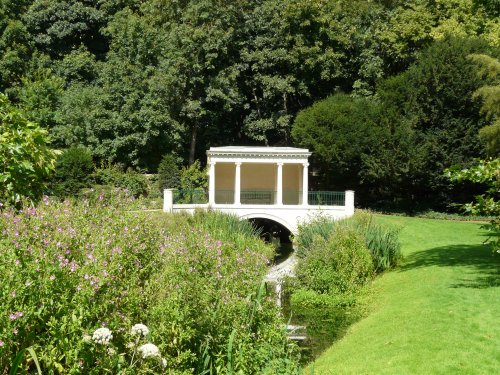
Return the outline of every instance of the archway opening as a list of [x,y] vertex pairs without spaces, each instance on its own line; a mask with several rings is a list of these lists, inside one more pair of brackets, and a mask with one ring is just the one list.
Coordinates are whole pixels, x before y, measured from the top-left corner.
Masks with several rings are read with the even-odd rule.
[[276,246],[276,252],[274,262],[279,263],[287,258],[293,252],[292,239],[291,240],[292,234],[288,228],[281,224],[271,219],[263,218],[250,218],[249,220],[252,224],[260,233],[263,240]]

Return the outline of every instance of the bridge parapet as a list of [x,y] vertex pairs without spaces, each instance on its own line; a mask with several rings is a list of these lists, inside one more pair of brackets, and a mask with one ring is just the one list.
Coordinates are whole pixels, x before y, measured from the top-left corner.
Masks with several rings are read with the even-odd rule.
[[299,224],[307,222],[320,215],[334,219],[338,219],[351,216],[354,212],[354,191],[346,191],[345,196],[344,205],[315,205],[305,204],[287,205],[283,204],[279,205],[275,204],[242,204],[241,202],[237,204],[232,203],[228,204],[204,203],[174,203],[175,190],[171,189],[164,189],[164,203],[163,208],[164,212],[178,213],[181,212],[193,213],[197,210],[213,210],[238,216],[242,219],[251,219],[258,218],[269,219],[277,222],[289,229],[291,233],[297,234],[297,229]]

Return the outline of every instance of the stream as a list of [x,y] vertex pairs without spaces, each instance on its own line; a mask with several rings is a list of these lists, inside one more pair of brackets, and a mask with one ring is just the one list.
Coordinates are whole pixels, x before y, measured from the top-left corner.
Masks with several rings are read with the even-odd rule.
[[357,318],[356,311],[344,307],[332,308],[315,308],[313,307],[303,308],[299,311],[294,311],[291,304],[291,291],[286,289],[283,285],[284,277],[294,277],[294,269],[297,263],[297,258],[290,244],[281,244],[286,246],[289,245],[290,249],[282,249],[274,264],[270,269],[266,277],[269,292],[276,298],[277,305],[281,308],[284,319],[287,323],[288,333],[290,338],[298,343],[301,353],[301,364],[305,365],[315,359],[335,341],[341,338],[345,333],[347,329]]

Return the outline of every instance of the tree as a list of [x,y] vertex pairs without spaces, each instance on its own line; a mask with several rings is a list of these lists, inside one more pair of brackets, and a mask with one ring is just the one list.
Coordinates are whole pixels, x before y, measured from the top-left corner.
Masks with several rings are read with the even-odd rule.
[[89,150],[83,147],[73,147],[64,151],[58,158],[56,163],[55,172],[51,182],[51,189],[54,195],[61,197],[76,195],[82,188],[89,187],[91,183],[92,174],[95,169],[93,162],[92,156]]
[[[381,104],[381,119],[390,138],[382,140],[382,147],[377,148],[367,157],[363,174],[379,186],[393,186],[408,208],[423,204],[436,209],[447,209],[454,196],[449,180],[441,174],[444,169],[455,164],[466,164],[484,155],[478,136],[478,130],[485,125],[485,121],[479,113],[479,104],[472,100],[472,95],[485,81],[476,75],[476,68],[467,56],[473,52],[488,51],[489,47],[483,41],[475,39],[448,39],[435,43],[420,53],[415,63],[404,73],[381,82],[377,90],[377,95]],[[469,199],[473,187],[469,185],[462,193],[464,199]],[[399,189],[394,183],[404,188]]]
[[334,187],[340,190],[350,188],[356,188],[359,184],[359,176],[362,160],[362,155],[369,152],[372,147],[376,146],[379,141],[376,128],[377,106],[373,100],[362,98],[353,98],[345,94],[336,94],[324,100],[317,102],[310,107],[299,112],[293,124],[292,135],[297,145],[311,149],[313,153],[313,161],[314,167],[319,168],[322,178],[322,186],[326,189]]
[[489,156],[494,157],[500,155],[500,61],[490,56],[482,54],[473,54],[469,57],[479,65],[479,76],[490,79],[491,84],[484,85],[475,91],[473,97],[482,100],[481,107],[481,112],[491,123],[480,129],[479,134],[486,146],[486,150]]
[[21,86],[15,91],[19,102],[19,106],[22,110],[25,116],[30,120],[38,124],[45,129],[53,128],[56,124],[56,113],[59,106],[63,90],[64,80],[54,74],[50,69],[39,69],[34,72],[31,77],[23,77],[21,80]]
[[158,168],[158,187],[161,193],[165,189],[169,188],[172,189],[179,188],[181,185],[181,177],[178,165],[174,156],[169,154],[163,157]]
[[185,190],[190,190],[201,189],[206,190],[208,186],[208,174],[206,168],[201,168],[200,162],[197,159],[194,163],[187,167],[183,167],[180,172],[181,187]]
[[470,181],[477,183],[486,184],[487,188],[485,193],[475,197],[475,201],[464,205],[463,207],[465,211],[474,215],[480,215],[493,216],[488,225],[481,226],[490,232],[490,237],[486,242],[490,243],[494,252],[500,254],[500,158],[488,160],[478,160],[476,165],[470,168],[462,169],[458,166],[446,170],[446,176],[455,182]]
[[99,0],[49,0],[47,1],[34,1],[23,15],[23,21],[32,36],[37,47],[54,58],[59,58],[72,49],[83,44],[95,53],[104,53],[107,48],[107,41],[100,31],[106,22],[106,15],[99,6]]
[[51,149],[48,145],[49,139],[46,131],[35,123],[27,120],[18,110],[11,106],[5,95],[0,94],[0,200],[5,204],[20,206],[25,198],[29,202],[35,202],[40,198],[45,190],[47,181],[54,169],[57,152]]

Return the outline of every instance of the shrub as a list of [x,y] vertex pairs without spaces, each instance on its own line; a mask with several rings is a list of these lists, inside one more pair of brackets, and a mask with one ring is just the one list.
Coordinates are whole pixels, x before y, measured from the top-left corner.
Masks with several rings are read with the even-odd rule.
[[53,193],[57,196],[64,197],[75,195],[83,188],[91,186],[91,177],[94,171],[94,166],[91,152],[87,149],[83,147],[74,147],[64,151],[59,157],[56,164],[55,173],[51,184]]
[[181,180],[179,168],[173,155],[165,155],[159,165],[158,170],[158,177],[157,181],[160,192],[167,188],[175,189],[180,188],[181,184]]
[[334,230],[339,227],[348,227],[354,229],[364,241],[371,254],[375,272],[381,272],[392,267],[396,266],[401,259],[401,248],[399,240],[399,231],[397,228],[389,227],[375,223],[372,214],[358,210],[352,217],[346,219],[335,221],[329,218],[319,216],[312,221],[304,225],[299,225],[299,233],[296,238],[297,248],[297,256],[304,258],[314,246],[314,240],[317,235],[325,240],[329,238]]
[[[37,207],[16,213],[9,209],[0,214],[0,271],[2,278],[0,285],[0,309],[6,313],[0,315],[0,373],[6,373],[16,353],[27,347],[33,347],[38,356],[44,373],[160,373],[181,374],[192,373],[192,368],[211,369],[213,373],[228,373],[232,370],[244,373],[265,373],[270,364],[276,368],[289,368],[285,373],[292,373],[296,362],[291,344],[287,341],[277,307],[258,292],[272,249],[257,238],[233,233],[218,237],[215,226],[201,227],[199,219],[181,215],[133,213],[115,197],[117,204],[111,204],[105,192],[91,192],[78,201],[53,202],[47,198]],[[157,353],[153,347],[139,349],[146,341],[134,341],[129,329],[137,323],[145,324],[149,329],[148,342],[154,343],[167,365],[166,370],[156,356],[149,361],[136,358],[139,352]],[[22,370],[29,372],[29,362]]]
[[95,176],[95,180],[97,184],[107,185],[127,190],[132,196],[137,197],[146,195],[148,185],[147,178],[143,175],[129,168],[126,172],[121,171],[117,166],[108,166],[106,167],[97,169]]
[[207,189],[208,185],[208,174],[206,169],[202,169],[199,161],[197,159],[193,164],[188,167],[183,167],[180,172],[181,182],[181,188],[185,190],[203,189]]
[[356,292],[372,276],[373,266],[370,254],[363,239],[355,230],[346,226],[337,226],[326,239],[321,236],[317,236],[313,238],[312,246],[307,253],[305,257],[297,263],[296,275],[301,286],[319,293],[330,294],[343,294]]
[[31,203],[39,200],[46,188],[47,183],[54,168],[57,152],[48,148],[49,138],[46,130],[28,120],[16,109],[11,106],[5,95],[0,94],[0,203],[20,207],[24,198]]

